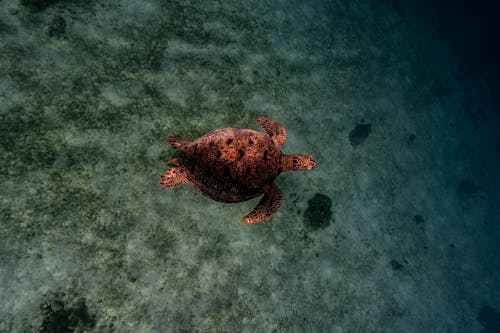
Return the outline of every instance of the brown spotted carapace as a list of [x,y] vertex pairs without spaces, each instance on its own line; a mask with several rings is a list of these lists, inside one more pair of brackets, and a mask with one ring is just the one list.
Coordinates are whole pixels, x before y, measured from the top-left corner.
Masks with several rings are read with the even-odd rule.
[[242,222],[253,223],[269,218],[280,206],[282,199],[282,192],[273,180],[282,172],[292,170],[309,170],[315,166],[314,158],[310,155],[303,155],[299,154],[287,155],[283,154],[279,147],[286,141],[286,129],[274,119],[259,117],[255,120],[262,126],[266,134],[249,129],[233,128],[225,128],[212,131],[193,141],[188,141],[172,136],[168,137],[168,142],[173,148],[182,151],[182,156],[165,161],[174,165],[161,176],[160,185],[170,187],[185,183],[189,183],[203,194],[217,201],[233,203],[247,200],[265,194],[253,211],[243,217]]

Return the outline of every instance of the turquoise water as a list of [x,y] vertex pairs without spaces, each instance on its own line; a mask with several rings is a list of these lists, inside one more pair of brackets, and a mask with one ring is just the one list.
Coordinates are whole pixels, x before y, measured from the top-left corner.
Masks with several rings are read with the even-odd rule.
[[[500,326],[499,201],[500,144],[496,68],[490,66],[497,51],[486,39],[474,44],[481,29],[459,30],[466,22],[443,18],[450,13],[445,5],[388,1],[170,1],[151,0],[71,1],[0,0],[0,332],[497,332]],[[262,130],[254,120],[258,116],[274,118],[288,129],[282,152],[312,154],[318,165],[312,171],[282,173],[276,181],[284,193],[281,208],[268,220],[251,226],[239,221],[260,199],[230,205],[210,200],[188,185],[167,189],[159,186],[160,175],[168,168],[162,160],[178,155],[165,141],[169,134],[192,140],[212,130],[231,126]],[[476,56],[477,48],[489,56]]]

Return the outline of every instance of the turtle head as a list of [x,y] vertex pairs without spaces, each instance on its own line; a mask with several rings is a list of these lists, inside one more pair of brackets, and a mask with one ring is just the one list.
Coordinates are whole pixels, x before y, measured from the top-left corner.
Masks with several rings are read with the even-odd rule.
[[315,167],[316,163],[312,155],[293,154],[291,155],[283,155],[281,161],[282,171],[299,170],[309,170]]

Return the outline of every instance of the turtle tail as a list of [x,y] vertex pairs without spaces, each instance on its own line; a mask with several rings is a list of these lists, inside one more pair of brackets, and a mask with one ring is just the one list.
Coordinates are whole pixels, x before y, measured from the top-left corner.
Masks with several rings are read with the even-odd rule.
[[191,144],[191,142],[174,136],[169,136],[167,140],[167,141],[172,147],[172,148],[183,151],[187,146]]

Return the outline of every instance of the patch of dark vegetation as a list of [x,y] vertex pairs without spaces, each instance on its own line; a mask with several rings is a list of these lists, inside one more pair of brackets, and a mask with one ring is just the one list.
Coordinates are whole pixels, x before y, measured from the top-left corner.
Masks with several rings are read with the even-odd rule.
[[69,306],[63,300],[65,294],[56,294],[40,305],[39,310],[42,317],[42,323],[39,332],[43,333],[62,332],[60,333],[71,332],[76,332],[89,331],[93,329],[95,325],[95,317],[89,314],[85,299],[81,298],[78,299]]
[[50,6],[60,2],[60,0],[21,0],[21,4],[35,11],[40,11],[45,9]]
[[39,113],[28,111],[21,106],[17,106],[10,109],[10,111],[0,115],[0,147],[2,147],[5,153],[0,158],[1,163],[0,174],[7,170],[12,174],[19,174],[27,170],[35,170],[50,167],[56,158],[57,154],[53,140],[48,138],[45,133],[57,126],[52,124]]
[[164,50],[164,46],[163,48],[159,42],[153,41],[147,48],[146,55],[144,58],[145,67],[153,71],[160,71],[162,67],[163,56]]
[[56,123],[45,117],[43,113],[28,111],[22,107],[14,107],[8,112],[0,116],[0,147],[2,147],[5,153],[0,159],[3,168],[0,168],[0,172],[9,171],[11,175],[22,174],[23,172],[44,169],[55,167],[60,169],[66,167],[78,168],[89,163],[95,163],[103,154],[102,150],[95,146],[72,147],[62,144],[60,140],[50,135],[50,131],[55,129],[62,125]]
[[63,16],[57,15],[59,16],[55,16],[49,25],[48,29],[48,33],[49,37],[53,37],[60,38],[64,36],[66,32],[66,21]]
[[56,159],[57,157],[57,153],[51,141],[45,137],[34,136],[29,138],[24,138],[21,140],[14,146],[7,150],[7,151],[11,153],[8,161],[7,161],[7,170],[9,170],[15,174],[20,174],[26,171],[38,170],[43,169],[50,168]]
[[158,88],[153,85],[148,83],[144,83],[143,85],[145,94],[151,97],[153,103],[158,106],[162,105],[161,100],[162,102],[163,98],[161,91]]
[[[90,189],[82,188],[67,184],[67,178],[56,173],[50,175],[50,181],[46,190],[48,202],[45,206],[43,201],[38,200],[32,204],[42,212],[51,216],[51,223],[56,223],[69,217],[77,218],[82,222],[90,221],[94,222],[98,211],[105,203],[105,196]],[[120,213],[124,213],[124,210],[120,210]]]
[[391,267],[392,265],[393,270],[401,270],[405,267],[402,264],[397,261],[393,259],[390,261]]
[[6,24],[0,20],[0,35],[14,32],[15,30],[14,28]]
[[[154,45],[158,45],[153,42],[149,45],[139,42],[137,43],[135,48],[125,49],[118,49],[113,51],[113,60],[108,63],[113,66],[113,70],[118,70],[117,66],[123,66],[133,72],[138,70],[145,69],[152,71],[157,71],[161,69],[162,65],[162,56],[161,58],[162,49]],[[145,33],[145,31],[140,31]]]
[[127,125],[128,118],[131,114],[130,109],[125,107],[109,106],[103,109],[99,110],[91,104],[92,102],[85,103],[76,99],[75,99],[60,108],[63,121],[70,122],[80,129],[106,129],[112,132],[120,130]]
[[368,137],[371,132],[372,125],[370,124],[358,124],[354,129],[350,131],[349,135],[349,139],[352,146],[357,146],[363,143],[367,137]]
[[500,332],[500,313],[495,309],[489,306],[483,306],[480,310],[478,314],[477,319],[483,327],[480,333],[495,333]]
[[[228,46],[233,41],[227,35],[208,29],[204,29],[203,25],[206,21],[211,19],[210,12],[189,4],[184,1],[170,1],[162,5],[166,20],[158,26],[158,37],[162,38],[166,35],[175,37],[195,45],[202,45],[208,42],[218,46]],[[231,26],[230,19],[235,19],[239,25],[244,25],[248,18],[242,15],[236,18],[236,13],[225,14],[224,12],[218,11],[217,16],[225,26]],[[241,31],[248,31],[248,33],[252,33],[251,29],[244,30],[242,27]]]
[[87,165],[92,165],[103,159],[105,155],[105,153],[101,147],[96,145],[87,145],[83,146],[64,146],[63,149],[59,149],[57,158],[52,165],[55,169],[67,169],[79,169]]
[[224,100],[225,107],[226,105],[229,109],[238,110],[242,110],[244,107],[243,101],[241,99],[233,97],[230,97]]
[[175,245],[177,239],[173,233],[169,231],[162,225],[157,226],[153,226],[149,228],[145,231],[147,242],[146,241],[147,247],[153,250],[157,258],[165,258],[172,250]]
[[[95,98],[95,96],[100,94],[100,90],[99,86],[102,82],[102,78],[99,73],[93,70],[88,70],[90,71],[84,73],[78,72],[72,74],[72,76],[68,78],[70,90],[71,94],[69,99],[66,99],[58,103],[57,107],[62,109],[67,108],[69,103],[73,104],[69,107],[89,107],[89,99]],[[91,108],[97,107],[97,105],[92,105]]]
[[407,139],[407,143],[410,145],[413,144],[416,138],[416,135],[414,134],[409,134]]
[[317,229],[322,229],[327,227],[330,225],[332,218],[332,201],[329,197],[325,195],[320,193],[316,193],[313,198],[308,201],[308,206],[304,214],[304,223],[308,228]]
[[0,143],[6,147],[15,145],[21,138],[31,135],[44,134],[49,128],[48,123],[44,120],[42,115],[38,113],[26,110],[21,104],[13,107],[7,112],[0,114]]
[[414,217],[414,221],[417,225],[419,224],[423,224],[425,222],[424,218],[420,215],[415,215]]
[[470,180],[462,180],[459,184],[458,188],[458,192],[462,194],[469,195],[473,195],[477,193],[480,188],[480,187]]
[[227,250],[227,241],[226,237],[219,233],[217,236],[205,242],[199,247],[197,251],[197,255],[202,261],[213,260],[221,260],[222,257]]

